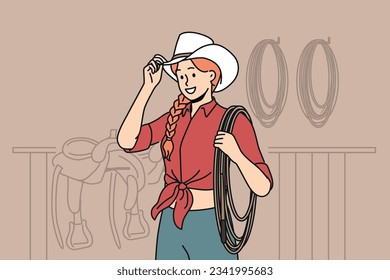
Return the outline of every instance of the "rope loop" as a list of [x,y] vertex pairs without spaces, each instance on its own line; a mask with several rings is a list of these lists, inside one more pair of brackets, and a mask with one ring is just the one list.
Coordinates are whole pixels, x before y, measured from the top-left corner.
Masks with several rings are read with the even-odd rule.
[[[235,254],[241,251],[249,239],[253,226],[256,209],[256,194],[252,191],[250,191],[249,205],[244,215],[240,216],[234,204],[231,188],[230,177],[229,173],[230,169],[230,158],[219,149],[216,149],[214,159],[214,200],[217,223],[217,226],[220,233],[222,243],[229,253]],[[231,106],[226,111],[222,119],[219,129],[221,131],[232,133],[235,120],[240,113],[244,114],[249,120],[252,123],[251,119],[247,111],[241,106]],[[233,219],[240,223],[244,223],[244,230],[242,235],[238,235],[233,226]]]
[[[263,126],[269,128],[275,124],[283,109],[286,101],[288,89],[288,71],[285,57],[279,45],[281,40],[278,36],[278,41],[267,39],[263,40],[256,45],[251,54],[249,59],[247,68],[246,85],[248,100],[253,113]],[[278,76],[278,83],[276,99],[274,103],[270,104],[265,98],[262,83],[262,74],[261,65],[265,49],[269,45],[272,47],[275,54],[277,64]]]
[[[307,44],[302,53],[298,64],[297,75],[297,90],[299,102],[302,110],[306,117],[314,127],[319,128],[323,127],[328,120],[334,109],[338,96],[339,80],[339,76],[337,64],[335,56],[329,45],[330,43],[330,36],[327,41],[320,39],[313,40]],[[328,79],[328,87],[326,101],[322,104],[320,104],[315,97],[312,82],[312,69],[314,53],[318,45],[321,45],[324,50],[327,59]]]

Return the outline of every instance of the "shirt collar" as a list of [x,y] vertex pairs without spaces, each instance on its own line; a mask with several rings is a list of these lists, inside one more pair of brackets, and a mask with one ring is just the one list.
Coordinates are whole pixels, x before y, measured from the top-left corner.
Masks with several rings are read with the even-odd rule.
[[[214,97],[213,97],[211,101],[207,103],[202,105],[198,110],[203,110],[205,117],[208,117],[211,112],[215,107],[217,104]],[[189,112],[191,108],[191,103],[188,103],[184,109],[183,108],[182,114],[184,116],[188,110]]]

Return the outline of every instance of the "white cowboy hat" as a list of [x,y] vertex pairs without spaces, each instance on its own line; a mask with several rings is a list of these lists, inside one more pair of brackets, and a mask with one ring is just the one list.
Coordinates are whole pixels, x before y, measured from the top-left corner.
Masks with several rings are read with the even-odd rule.
[[169,76],[175,80],[177,80],[176,76],[172,71],[170,66],[181,61],[196,58],[206,58],[216,63],[221,71],[221,78],[214,91],[215,92],[221,91],[229,86],[236,79],[238,72],[238,62],[234,55],[228,50],[222,46],[215,44],[212,39],[202,34],[193,32],[185,32],[180,34],[177,41],[172,59],[169,61],[164,63],[164,70]]

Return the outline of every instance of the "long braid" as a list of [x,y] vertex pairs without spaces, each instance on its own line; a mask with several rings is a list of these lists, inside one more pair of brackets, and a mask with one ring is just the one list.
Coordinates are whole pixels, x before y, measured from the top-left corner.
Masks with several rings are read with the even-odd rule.
[[175,134],[176,126],[177,126],[177,122],[182,111],[190,101],[190,100],[186,98],[183,94],[180,94],[170,110],[170,113],[167,119],[165,136],[166,134],[166,140],[164,143],[163,148],[165,155],[165,156],[169,161],[174,147],[172,140],[172,139]]

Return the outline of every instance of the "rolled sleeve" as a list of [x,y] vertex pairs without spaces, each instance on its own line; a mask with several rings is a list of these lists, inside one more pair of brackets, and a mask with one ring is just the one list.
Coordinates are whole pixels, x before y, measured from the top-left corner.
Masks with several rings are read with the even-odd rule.
[[150,146],[155,144],[161,141],[164,136],[167,119],[169,113],[166,113],[155,120],[149,123],[142,125],[135,145],[132,149],[124,149],[124,151],[129,153],[141,151],[149,149]]
[[270,182],[270,187],[272,190],[273,184],[273,180],[272,175],[268,166],[265,162],[259,147],[257,139],[253,126],[249,120],[243,114],[239,114],[236,120],[234,125],[232,134],[233,134],[242,153],[254,164],[258,167],[267,178]]

